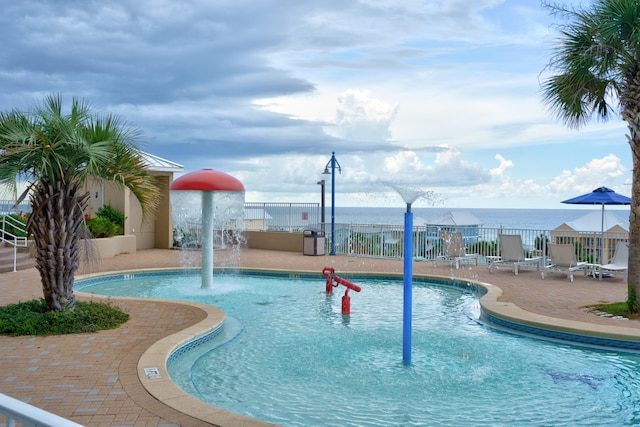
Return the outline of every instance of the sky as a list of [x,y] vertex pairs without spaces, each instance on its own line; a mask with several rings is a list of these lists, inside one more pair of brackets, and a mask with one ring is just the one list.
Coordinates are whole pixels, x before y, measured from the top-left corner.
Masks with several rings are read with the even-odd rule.
[[560,22],[536,0],[197,0],[20,0],[2,0],[0,21],[0,111],[29,109],[51,94],[60,94],[68,106],[73,96],[89,102],[97,111],[116,114],[141,131],[140,149],[183,165],[185,173],[209,167],[236,177],[246,186],[246,202],[320,202],[320,179],[325,179],[329,206],[332,176],[322,174],[334,151],[339,168],[334,176],[336,206],[406,206],[397,188],[417,195],[415,207],[488,208],[569,208],[560,201],[606,186],[630,197],[632,161],[624,123],[618,116],[605,123],[595,120],[580,129],[570,129],[549,111],[540,92],[557,34],[553,24]]

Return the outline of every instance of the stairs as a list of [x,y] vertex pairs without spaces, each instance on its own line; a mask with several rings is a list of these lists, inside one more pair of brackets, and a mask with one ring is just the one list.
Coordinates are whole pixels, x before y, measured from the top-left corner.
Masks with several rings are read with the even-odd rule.
[[[0,241],[0,273],[9,272],[13,272],[14,252],[14,247],[11,245]],[[19,247],[17,248],[16,263],[16,269],[21,270],[35,267],[35,262],[30,253],[29,248]]]

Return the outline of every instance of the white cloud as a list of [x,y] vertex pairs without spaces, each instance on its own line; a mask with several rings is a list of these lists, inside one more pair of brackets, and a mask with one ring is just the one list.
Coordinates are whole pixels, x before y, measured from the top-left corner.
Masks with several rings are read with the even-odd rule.
[[507,169],[513,168],[513,161],[505,159],[502,155],[498,154],[495,157],[500,163],[498,167],[490,169],[490,174],[494,177],[498,177],[498,178],[502,177]]
[[[496,207],[518,207],[541,208],[555,207],[560,208],[560,201],[588,192],[601,186],[607,186],[623,194],[628,194],[629,188],[619,184],[619,178],[627,172],[626,168],[618,157],[611,154],[588,162],[571,170],[565,169],[547,182],[541,182],[535,178],[519,179],[514,177],[518,165],[500,155],[495,155],[500,164],[491,170],[492,180],[488,183],[479,185],[466,190],[461,188],[453,188],[449,195],[452,199],[461,198],[469,203],[482,203],[492,205]],[[481,200],[475,202],[471,200]]]
[[419,172],[425,168],[416,153],[411,151],[401,151],[395,155],[384,159],[385,171],[391,174],[398,174],[407,171],[410,173]]
[[628,171],[617,156],[611,154],[599,159],[594,159],[584,165],[577,167],[572,170],[565,170],[548,185],[548,189],[561,193],[573,192],[577,195],[589,192],[601,186],[615,187],[620,188],[616,184],[618,178],[624,175]]
[[390,126],[397,114],[398,106],[374,98],[370,90],[360,90],[350,89],[339,94],[337,98],[338,105],[333,124],[324,128],[327,133],[336,137],[357,141],[377,141],[386,140],[391,137]]
[[477,0],[369,0],[342,2],[316,0],[247,2],[180,2],[176,0],[142,1],[95,2],[21,0],[0,14],[0,34],[5,42],[0,53],[0,87],[4,88],[0,109],[23,108],[42,99],[43,93],[60,92],[66,99],[85,96],[100,111],[117,112],[144,132],[147,151],[184,165],[187,171],[210,166],[242,178],[250,196],[264,200],[316,200],[318,179],[333,150],[344,168],[337,178],[339,204],[368,203],[370,195],[382,191],[377,184],[381,179],[447,193],[452,200],[471,207],[541,205],[602,185],[619,188],[632,164],[629,152],[614,147],[615,141],[624,141],[624,122],[593,123],[576,133],[547,113],[540,96],[540,74],[548,61],[551,17],[534,1]]

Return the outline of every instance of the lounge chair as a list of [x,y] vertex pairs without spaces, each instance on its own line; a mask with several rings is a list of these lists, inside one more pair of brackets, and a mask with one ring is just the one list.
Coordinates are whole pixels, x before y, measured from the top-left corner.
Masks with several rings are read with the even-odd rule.
[[544,279],[546,272],[558,272],[566,274],[568,279],[572,282],[574,278],[573,273],[576,271],[583,271],[585,276],[587,273],[587,267],[590,265],[586,262],[578,262],[576,257],[574,244],[555,244],[549,243],[547,246],[549,253],[550,264],[545,266],[541,273],[541,278]]
[[478,263],[478,255],[474,254],[466,253],[461,232],[451,232],[443,231],[442,233],[443,255],[436,258],[436,266],[439,259],[442,260],[447,261],[455,265],[455,269],[459,269],[460,261],[467,259],[473,259],[476,266]]
[[502,234],[498,234],[499,256],[490,258],[489,270],[492,274],[494,269],[500,266],[507,266],[511,267],[515,275],[517,275],[519,267],[536,267],[536,271],[540,269],[541,257],[527,257],[526,258],[521,236],[520,235]]
[[628,265],[628,242],[619,241],[616,245],[614,254],[611,263],[603,265],[596,264],[595,267],[599,275],[599,278],[602,280],[603,274],[623,272],[624,274],[625,281],[627,281]]

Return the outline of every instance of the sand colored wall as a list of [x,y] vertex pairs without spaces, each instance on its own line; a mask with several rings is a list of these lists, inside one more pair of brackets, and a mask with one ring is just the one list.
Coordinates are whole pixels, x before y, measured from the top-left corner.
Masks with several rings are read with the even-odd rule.
[[103,183],[93,180],[87,182],[86,187],[91,195],[88,206],[88,213],[93,217],[101,206],[109,204],[114,208],[124,213],[125,219],[124,232],[125,236],[135,236],[136,242],[136,250],[154,248],[168,249],[172,247],[173,241],[173,227],[171,217],[171,208],[169,194],[170,185],[173,179],[173,172],[150,172],[154,177],[155,182],[161,192],[157,214],[156,218],[143,219],[141,206],[134,195],[127,189],[110,182]]
[[173,228],[170,195],[170,186],[173,180],[173,173],[160,174],[160,173],[155,176],[156,184],[161,192],[161,197],[158,208],[158,213],[155,222],[154,245],[153,247],[163,249],[170,249],[173,245]]
[[[120,254],[129,253],[136,253],[136,240],[135,236],[128,235],[130,236],[122,235],[124,236],[115,236],[108,238],[91,239],[91,253],[96,255],[98,259],[109,258]],[[84,245],[81,243],[80,248],[81,254],[84,250]]]
[[272,250],[295,252],[303,252],[303,233],[256,231],[245,231],[244,234],[248,248]]

